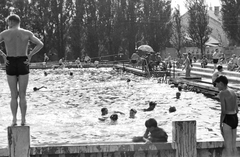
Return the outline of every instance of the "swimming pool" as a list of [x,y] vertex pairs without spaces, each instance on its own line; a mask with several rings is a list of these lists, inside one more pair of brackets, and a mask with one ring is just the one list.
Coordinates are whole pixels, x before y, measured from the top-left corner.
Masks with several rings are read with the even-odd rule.
[[[174,98],[178,88],[171,88],[170,85],[157,83],[156,78],[146,78],[127,73],[118,72],[110,68],[90,68],[88,69],[69,69],[43,70],[31,70],[30,80],[27,92],[28,107],[27,116],[27,122],[30,127],[31,139],[31,145],[43,145],[77,143],[125,141],[131,141],[132,136],[143,135],[145,128],[144,124],[146,119],[151,118],[155,118],[160,126],[167,132],[169,137],[168,141],[172,141],[172,121],[177,120],[197,120],[197,140],[216,139],[222,139],[219,128],[220,109],[219,102],[205,97],[202,93],[184,92],[181,93],[181,99],[178,100]],[[7,126],[11,124],[10,95],[4,71],[0,71],[0,101],[0,117],[1,121],[0,126],[0,147],[7,147]],[[112,124],[108,121],[102,122],[97,119],[101,116],[101,107],[107,107],[109,111],[120,111],[125,113],[125,115],[119,115],[118,123]],[[141,110],[148,107],[149,101],[155,101],[157,105],[153,112],[142,112]],[[129,119],[129,111],[132,107],[137,110],[136,119]],[[170,106],[175,106],[178,111],[171,113],[167,112]],[[34,92],[33,88],[42,86],[48,87]],[[18,124],[20,124],[20,112],[18,112]],[[126,81],[129,77],[131,80],[129,84]],[[45,70],[49,74],[44,77]],[[73,71],[73,76],[68,75]]]

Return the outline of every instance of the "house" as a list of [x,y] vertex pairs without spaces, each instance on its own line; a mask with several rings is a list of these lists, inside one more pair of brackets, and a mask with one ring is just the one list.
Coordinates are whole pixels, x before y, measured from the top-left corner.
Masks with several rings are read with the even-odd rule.
[[[211,47],[217,46],[226,47],[229,45],[229,40],[228,40],[226,35],[222,27],[222,18],[219,6],[215,6],[214,9],[214,11],[212,7],[209,7],[208,13],[209,17],[209,27],[212,28],[212,32],[210,35],[209,41],[204,45]],[[182,22],[181,20],[183,29],[187,30],[188,26],[188,18],[189,16],[187,11],[186,13],[181,16]]]

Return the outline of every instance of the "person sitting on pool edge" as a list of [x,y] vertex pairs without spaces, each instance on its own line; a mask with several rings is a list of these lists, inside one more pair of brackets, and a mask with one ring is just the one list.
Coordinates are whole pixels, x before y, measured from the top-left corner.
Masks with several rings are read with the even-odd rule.
[[145,142],[146,144],[154,142],[167,142],[168,136],[166,132],[161,128],[157,126],[157,121],[153,118],[151,118],[145,121],[146,130],[143,136],[137,136],[133,137],[132,141],[135,142]]
[[157,104],[156,103],[151,101],[150,103],[149,101],[149,108],[145,109],[143,109],[144,112],[149,111],[155,110],[154,109]]
[[129,118],[135,118],[135,116],[137,112],[135,109],[131,109],[129,114]]

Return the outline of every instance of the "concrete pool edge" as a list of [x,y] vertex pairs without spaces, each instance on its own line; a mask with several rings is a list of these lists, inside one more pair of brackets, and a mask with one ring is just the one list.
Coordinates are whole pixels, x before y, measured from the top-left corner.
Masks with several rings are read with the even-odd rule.
[[[8,132],[9,148],[0,149],[0,157],[7,157],[9,152],[11,155],[11,157],[73,157],[97,157],[110,156],[108,157],[116,156],[123,157],[121,156],[136,157],[158,156],[167,157],[183,156],[186,157],[204,157],[208,156],[217,157],[223,157],[223,141],[196,141],[196,120],[189,120],[187,121],[173,121],[172,124],[173,128],[172,132],[173,142],[161,143],[155,143],[147,144],[143,143],[121,142],[86,143],[78,144],[66,144],[54,146],[31,146],[29,141],[21,142],[30,136],[30,134],[24,136],[23,132],[25,133],[27,129],[31,128],[27,126],[11,127],[9,130],[13,132]],[[237,141],[238,150],[240,150],[240,141]],[[22,134],[22,137],[18,136]],[[26,155],[22,155],[23,152]],[[10,153],[15,153],[13,155]]]
[[[169,143],[156,143],[152,144],[136,143],[113,143],[109,142],[109,143],[87,144],[70,144],[63,146],[33,146],[30,148],[30,152],[31,156],[37,156],[41,155],[45,157],[47,157],[50,155],[57,155],[60,157],[65,157],[65,155],[70,154],[74,155],[75,154],[100,154],[105,153],[109,154],[120,153],[118,154],[127,153],[132,153],[136,155],[136,153],[145,154],[145,155],[138,155],[141,156],[145,156],[147,154],[169,154],[166,156],[175,156],[176,147],[174,141],[173,143],[167,142]],[[204,156],[209,153],[213,155],[213,157],[215,153],[217,155],[222,154],[223,146],[223,141],[205,141],[201,142],[197,142],[197,156]],[[0,157],[7,157],[8,155],[8,148],[4,148],[0,149]],[[237,141],[237,147],[239,151],[240,149],[240,141]]]

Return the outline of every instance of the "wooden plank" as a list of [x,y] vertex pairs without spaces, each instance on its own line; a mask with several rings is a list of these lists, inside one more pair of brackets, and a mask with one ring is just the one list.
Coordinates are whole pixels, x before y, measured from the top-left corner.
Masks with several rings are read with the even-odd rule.
[[9,127],[8,128],[8,139],[9,153],[9,157],[30,157],[30,130],[29,126],[13,126]]
[[174,146],[176,149],[176,157],[197,157],[196,140],[196,121],[194,120],[192,121],[175,121],[172,123],[173,127],[173,138]]

